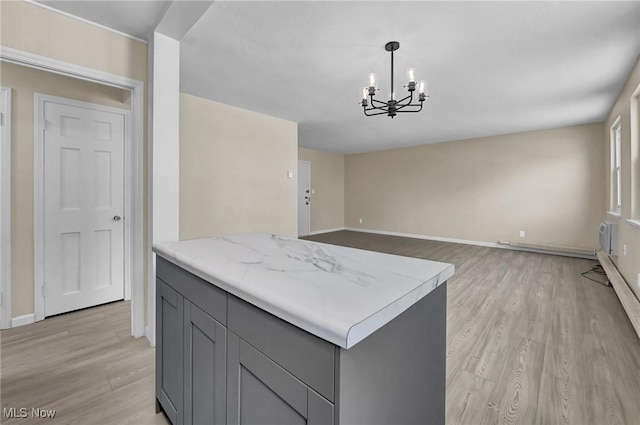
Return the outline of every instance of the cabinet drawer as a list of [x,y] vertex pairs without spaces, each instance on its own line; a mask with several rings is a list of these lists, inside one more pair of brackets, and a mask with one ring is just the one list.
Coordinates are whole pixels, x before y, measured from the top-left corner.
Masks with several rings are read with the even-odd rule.
[[221,289],[210,283],[181,268],[159,256],[156,256],[156,276],[205,312],[225,326],[227,322],[227,293]]
[[272,315],[229,294],[228,307],[228,328],[267,356],[279,365],[330,401],[334,403],[334,368],[335,346]]

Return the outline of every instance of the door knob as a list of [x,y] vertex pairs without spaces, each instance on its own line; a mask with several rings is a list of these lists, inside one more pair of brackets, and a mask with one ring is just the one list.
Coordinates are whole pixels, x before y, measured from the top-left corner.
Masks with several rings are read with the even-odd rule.
[[113,221],[117,221],[116,222],[121,220],[121,217],[117,215],[113,217]]

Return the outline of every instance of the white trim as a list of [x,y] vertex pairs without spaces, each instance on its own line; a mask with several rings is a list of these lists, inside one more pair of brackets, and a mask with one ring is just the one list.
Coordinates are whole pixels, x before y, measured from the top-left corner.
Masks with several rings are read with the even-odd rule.
[[[154,145],[153,122],[154,113],[153,102],[154,74],[154,53],[155,45],[154,41],[155,31],[150,36],[147,52],[147,112],[148,116],[147,123],[147,188],[148,192],[147,201],[147,222],[149,225],[146,242],[149,248],[146,252],[147,265],[146,276],[147,277],[146,288],[147,306],[155,306],[156,287],[155,260],[155,254],[151,248],[153,245],[153,214],[154,210],[153,205],[153,192],[154,188],[153,177],[153,149]],[[155,328],[155,308],[153,308],[153,315],[148,307],[146,325],[144,331],[147,339],[154,348],[155,346],[155,339],[156,335]]]
[[147,41],[143,39],[137,37],[120,31],[103,25],[69,13],[52,7],[42,3],[37,2],[33,0],[24,0],[25,2],[62,15],[79,21],[99,28],[119,35],[127,38],[135,40],[142,43],[147,44]]
[[611,158],[610,162],[611,168],[610,172],[612,180],[611,188],[612,196],[611,208],[615,208],[614,213],[620,215],[622,203],[622,191],[621,193],[622,181],[621,171],[622,163],[621,152],[622,136],[621,117],[619,114],[610,128],[610,146]]
[[612,220],[619,220],[621,219],[621,215],[619,212],[613,211],[608,211],[607,213],[607,217]]
[[134,80],[129,78],[82,66],[22,51],[8,47],[0,46],[0,60],[51,72],[58,74],[115,87],[133,90],[137,88],[143,89],[144,84],[142,81]]
[[[634,91],[630,99],[630,106],[629,110],[630,116],[630,140],[631,158],[638,158],[640,154],[640,83]],[[631,200],[631,216],[637,220],[640,219],[640,162],[636,159],[635,163],[631,160],[631,182],[630,186]]]
[[15,327],[22,326],[34,323],[35,321],[34,314],[28,314],[26,315],[18,316],[11,319],[11,328]]
[[640,220],[630,219],[626,219],[627,224],[629,224],[629,225],[637,230],[640,230]]
[[344,227],[339,227],[337,228],[327,229],[309,232],[310,233],[306,236],[309,236],[321,234],[339,231],[346,230],[346,228]]
[[12,142],[11,125],[12,115],[11,88],[5,87],[0,87],[0,101],[2,101],[2,110],[5,114],[2,118],[0,138],[1,143],[0,148],[0,270],[0,292],[2,307],[2,314],[0,317],[0,329],[6,329],[11,327],[11,250],[11,183],[12,175],[11,146]]
[[144,163],[143,153],[144,135],[144,82],[69,63],[6,47],[0,47],[0,60],[85,80],[120,88],[131,90],[130,103],[131,107],[132,143],[132,152],[131,156],[132,174],[131,180],[132,211],[129,223],[131,227],[131,280],[132,284],[131,295],[131,334],[135,337],[144,336],[144,271],[143,267],[145,254],[143,237],[144,223],[144,177],[143,173]]
[[532,252],[562,256],[582,258],[595,259],[596,255],[591,255],[554,251],[550,251],[531,248],[524,248],[489,242],[468,240],[424,235],[385,231],[347,227],[344,229],[350,231],[396,236],[419,239],[462,244],[512,250],[521,251]]
[[505,248],[505,246],[496,243],[450,238],[406,233],[397,232],[358,228],[346,227],[345,230],[352,231],[378,234],[411,238],[456,243],[479,246]]
[[44,131],[42,124],[44,117],[44,103],[48,102],[81,108],[102,111],[122,115],[124,119],[124,156],[123,160],[124,182],[124,209],[123,213],[124,235],[124,300],[131,300],[131,227],[128,223],[132,208],[131,191],[130,183],[132,171],[131,154],[132,150],[131,139],[130,111],[125,109],[117,108],[49,95],[35,92],[34,97],[34,121],[33,125],[34,139],[34,307],[35,321],[44,320],[45,316],[43,287],[45,283],[44,262],[44,214]]

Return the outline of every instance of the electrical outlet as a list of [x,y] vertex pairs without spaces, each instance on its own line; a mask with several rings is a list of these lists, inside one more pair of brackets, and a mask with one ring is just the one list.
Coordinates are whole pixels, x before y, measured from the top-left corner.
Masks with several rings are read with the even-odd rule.
[[637,279],[637,283],[639,289],[640,287],[640,273],[638,273]]
[[627,246],[625,243],[623,246],[623,256],[626,256],[627,254]]
[[523,230],[522,229],[519,233],[520,238],[524,238],[525,236],[525,231]]
[[363,219],[361,218],[359,218],[359,224],[362,224],[363,223]]

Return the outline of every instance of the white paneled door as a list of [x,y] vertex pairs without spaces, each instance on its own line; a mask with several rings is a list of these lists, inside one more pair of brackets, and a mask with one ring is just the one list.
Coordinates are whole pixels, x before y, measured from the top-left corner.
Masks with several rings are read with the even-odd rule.
[[124,170],[125,114],[103,109],[98,105],[92,106],[77,103],[69,104],[44,100],[44,121],[42,125],[44,148],[44,218],[44,314],[48,316],[123,299],[124,292]]
[[310,189],[311,191],[310,182],[310,162],[299,160],[298,163],[298,236],[305,236],[309,234],[310,230]]

